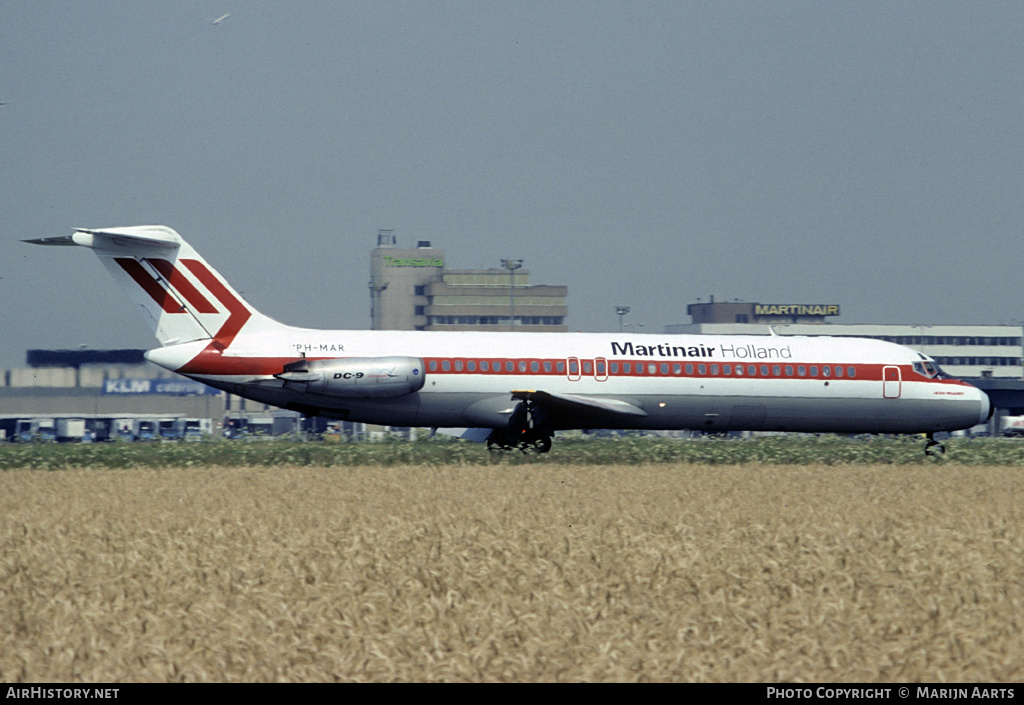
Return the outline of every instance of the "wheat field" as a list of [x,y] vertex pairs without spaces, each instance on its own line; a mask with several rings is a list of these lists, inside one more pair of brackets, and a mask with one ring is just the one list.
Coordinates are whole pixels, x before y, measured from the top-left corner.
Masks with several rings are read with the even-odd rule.
[[0,682],[273,681],[455,681],[1004,682],[1024,680],[1024,537],[1021,532],[1024,473],[1014,467],[771,466],[644,465],[640,466],[503,465],[493,464],[432,467],[265,467],[0,471]]

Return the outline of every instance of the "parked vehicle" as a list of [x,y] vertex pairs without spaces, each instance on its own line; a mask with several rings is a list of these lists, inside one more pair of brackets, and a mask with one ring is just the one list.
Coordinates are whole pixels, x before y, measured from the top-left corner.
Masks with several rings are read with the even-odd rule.
[[42,441],[57,441],[57,436],[55,419],[51,418],[32,418],[18,420],[15,439],[21,442]]
[[158,433],[160,440],[180,440],[182,436],[182,430],[179,424],[179,419],[175,418],[168,418],[166,419],[160,419],[157,423]]
[[211,434],[211,422],[209,419],[189,418],[181,418],[176,421],[178,421],[180,432],[180,436],[183,440],[190,441],[196,441]]
[[159,439],[159,432],[156,420],[141,419],[136,422],[135,429],[135,439],[141,441],[150,441]]
[[1001,434],[1008,436],[1024,436],[1024,416],[1003,416],[1001,423]]
[[60,418],[56,420],[56,440],[60,442],[81,442],[86,434],[86,422],[84,418]]

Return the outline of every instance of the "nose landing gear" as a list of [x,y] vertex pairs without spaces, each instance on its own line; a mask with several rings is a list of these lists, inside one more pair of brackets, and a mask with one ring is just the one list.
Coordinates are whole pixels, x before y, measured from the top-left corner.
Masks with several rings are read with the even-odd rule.
[[946,450],[944,445],[935,439],[934,434],[930,433],[926,435],[928,439],[924,451],[927,456],[940,457],[944,455]]

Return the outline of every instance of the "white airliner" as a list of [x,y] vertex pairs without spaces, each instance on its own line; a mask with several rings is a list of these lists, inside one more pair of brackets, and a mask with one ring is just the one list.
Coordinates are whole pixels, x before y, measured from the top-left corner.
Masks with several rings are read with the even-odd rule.
[[568,429],[666,429],[928,434],[927,453],[944,451],[932,434],[969,428],[989,420],[992,410],[988,397],[976,387],[943,374],[930,358],[900,345],[870,339],[809,337],[568,333],[355,331],[306,329],[284,325],[256,311],[175,231],[162,225],[77,230],[74,235],[26,241],[46,245],[76,245],[91,248],[147,319],[162,347],[146,352],[147,360],[184,376],[249,399],[310,415],[380,424],[453,429],[496,450],[549,451],[553,432]]

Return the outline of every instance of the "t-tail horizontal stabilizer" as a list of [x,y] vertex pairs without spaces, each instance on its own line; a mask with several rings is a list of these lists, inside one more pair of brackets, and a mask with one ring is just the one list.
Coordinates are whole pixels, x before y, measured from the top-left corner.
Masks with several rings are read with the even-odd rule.
[[282,326],[250,307],[211,266],[175,231],[166,227],[153,225],[96,229],[79,229],[71,236],[25,240],[32,244],[55,246],[76,245],[92,249],[132,302],[139,307],[161,345],[166,346],[200,340],[215,340],[221,349],[226,348],[241,331]]

